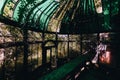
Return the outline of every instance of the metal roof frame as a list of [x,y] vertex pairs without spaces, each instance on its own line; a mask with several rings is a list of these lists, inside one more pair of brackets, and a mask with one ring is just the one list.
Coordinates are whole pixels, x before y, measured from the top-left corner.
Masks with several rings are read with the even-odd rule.
[[[58,14],[63,16],[59,19],[62,19],[59,23],[61,25],[60,27],[56,26],[61,31],[55,31],[55,33],[67,33],[71,34],[88,33],[107,32],[115,31],[119,32],[120,30],[118,20],[119,22],[120,18],[118,18],[120,15],[120,0],[102,0],[102,3],[103,13],[97,13],[95,9],[95,5],[94,0],[61,0],[60,2],[55,0],[15,0],[1,0],[0,3],[1,3],[0,8],[0,21],[14,26],[26,25],[26,29],[29,29],[34,31],[49,32],[54,32],[48,30],[48,26],[51,19],[54,15],[55,13],[57,15],[53,18],[55,19]],[[60,6],[62,2],[67,3],[60,7]],[[56,12],[59,8],[59,11],[56,13]],[[62,10],[64,10],[64,13],[62,13]],[[60,18],[56,18],[58,19]],[[11,12],[13,13],[10,13]],[[8,22],[5,22],[6,21]]]

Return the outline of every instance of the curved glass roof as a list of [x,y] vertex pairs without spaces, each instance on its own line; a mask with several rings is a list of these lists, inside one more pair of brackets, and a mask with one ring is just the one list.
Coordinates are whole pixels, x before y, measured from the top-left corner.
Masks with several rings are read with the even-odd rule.
[[[119,11],[120,5],[120,0],[0,0],[0,16],[3,16],[10,20],[17,22],[20,24],[26,24],[28,29],[30,28],[35,29],[37,29],[41,31],[60,32],[63,33],[79,33],[84,32],[82,33],[91,32],[98,32],[105,31],[118,30],[119,28],[113,20],[119,20],[113,17],[120,14],[120,9]],[[113,23],[111,22],[112,20],[113,22]]]

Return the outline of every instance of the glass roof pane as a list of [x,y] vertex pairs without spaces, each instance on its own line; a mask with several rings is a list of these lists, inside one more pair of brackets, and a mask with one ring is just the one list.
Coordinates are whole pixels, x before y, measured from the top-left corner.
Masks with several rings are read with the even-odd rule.
[[[23,24],[28,23],[28,26],[42,30],[49,30],[48,27],[48,22],[50,25],[51,20],[55,20],[53,22],[56,21],[56,25],[55,25],[52,23],[53,27],[59,28],[58,30],[63,31],[61,30],[60,29],[64,29],[63,32],[65,31],[68,32],[70,27],[72,31],[74,28],[74,31],[78,30],[78,31],[82,30],[86,30],[89,29],[94,31],[98,30],[96,26],[92,26],[93,23],[89,22],[92,20],[93,17],[94,19],[98,13],[98,16],[96,17],[102,17],[102,23],[98,25],[101,26],[99,29],[104,30],[111,30],[115,27],[111,26],[114,25],[114,23],[111,24],[110,22],[112,18],[119,14],[119,12],[120,0],[0,0],[0,15],[5,17],[9,19]],[[55,17],[55,15],[58,15],[58,17]],[[99,18],[96,20],[99,21]],[[82,23],[86,23],[87,24],[82,24]],[[93,19],[94,22],[95,20]],[[94,30],[93,27],[95,28]],[[60,31],[56,31],[58,32]],[[90,26],[87,26],[88,25]],[[63,25],[63,28],[62,27]]]
[[[50,13],[48,13],[52,15],[48,16],[50,17],[45,20],[48,20],[44,23],[46,23],[45,26],[46,30],[48,26],[48,23],[51,17],[56,10],[56,9],[58,5],[57,5],[52,9],[54,10]],[[57,27],[57,26],[56,25],[56,27]]]
[[[37,18],[36,18],[36,15],[38,16],[41,15],[41,13],[43,13],[44,10],[47,9],[51,3],[50,3],[51,1],[49,0],[44,3],[40,5],[33,10],[33,13],[31,14],[30,19],[32,19],[33,17],[35,17],[34,19],[36,21]],[[46,4],[46,3],[48,3]],[[47,4],[49,4],[47,5]],[[35,15],[35,14],[37,14]],[[35,16],[34,15],[35,15]]]
[[[47,21],[47,18],[49,22],[49,17],[48,17],[53,11],[54,13],[54,9],[58,6],[56,5],[59,4],[53,1],[51,3],[51,0],[47,1],[42,4],[33,10],[33,12],[30,17],[30,19],[33,19],[35,25],[37,21],[38,22],[38,18],[40,18],[39,21],[39,24],[41,24],[39,27],[43,30],[45,26],[45,23],[46,25],[49,24],[45,22]],[[37,23],[37,24],[38,24],[38,23]]]
[[19,10],[22,5],[21,6],[22,2],[20,0],[16,7],[14,11],[13,18],[13,20],[18,21],[19,15]]
[[3,7],[6,0],[0,0],[0,15],[1,13],[2,7]]
[[[45,22],[46,20],[47,17],[53,12],[57,5],[54,4],[52,5],[47,9],[45,11],[42,15],[40,19],[41,21]],[[46,24],[47,23],[45,23],[45,24]]]

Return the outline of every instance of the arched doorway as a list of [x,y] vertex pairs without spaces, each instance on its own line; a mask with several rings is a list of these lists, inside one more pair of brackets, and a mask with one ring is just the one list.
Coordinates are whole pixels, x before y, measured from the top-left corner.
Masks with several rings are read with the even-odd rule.
[[42,56],[42,64],[46,66],[48,65],[48,67],[53,68],[55,68],[57,66],[56,55],[56,45],[54,41],[46,41],[44,45],[43,44],[43,49],[42,53],[43,51]]

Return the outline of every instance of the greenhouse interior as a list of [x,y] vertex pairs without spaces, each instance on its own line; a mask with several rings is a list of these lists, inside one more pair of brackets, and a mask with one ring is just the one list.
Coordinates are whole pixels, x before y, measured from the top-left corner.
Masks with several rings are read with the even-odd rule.
[[120,78],[120,26],[120,0],[0,0],[0,80],[119,80]]

